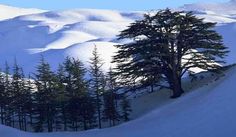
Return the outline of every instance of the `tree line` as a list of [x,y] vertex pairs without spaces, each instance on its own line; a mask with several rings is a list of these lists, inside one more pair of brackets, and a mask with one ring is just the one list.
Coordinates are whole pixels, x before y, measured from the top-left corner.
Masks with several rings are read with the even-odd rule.
[[[117,125],[123,121],[128,121],[131,110],[129,102],[125,95],[117,92],[119,88],[115,78],[114,79],[112,68],[106,75],[102,70],[103,63],[98,54],[96,45],[93,52],[93,56],[90,60],[90,67],[88,71],[80,60],[73,58],[66,58],[64,62],[58,66],[57,72],[53,72],[49,64],[45,60],[43,55],[34,73],[26,79],[22,68],[18,65],[16,60],[12,70],[12,75],[10,75],[10,68],[7,63],[4,71],[0,75],[0,123],[9,126],[21,129],[27,131],[43,132],[64,131],[72,131],[87,130],[93,128],[99,128]],[[86,74],[90,74],[89,78],[86,78]]]

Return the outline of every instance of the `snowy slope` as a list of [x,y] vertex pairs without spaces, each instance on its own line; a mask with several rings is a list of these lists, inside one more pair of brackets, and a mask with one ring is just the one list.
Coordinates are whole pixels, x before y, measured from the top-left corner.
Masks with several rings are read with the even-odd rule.
[[4,5],[0,5],[0,20],[3,20],[12,18],[23,15],[32,14],[45,12],[44,10],[36,9],[30,9],[18,8]]
[[[117,49],[113,46],[124,42],[122,41],[117,41],[116,38],[120,31],[126,28],[133,20],[141,19],[144,12],[125,12],[110,10],[80,9],[73,9],[75,10],[57,11],[51,11],[19,16],[11,19],[0,21],[0,56],[1,54],[0,63],[0,67],[4,67],[5,61],[8,61],[11,66],[16,57],[18,62],[23,67],[26,73],[34,71],[40,56],[42,53],[52,66],[55,69],[60,61],[61,63],[65,57],[70,56],[81,59],[87,66],[88,61],[91,56],[92,50],[95,44],[98,45],[98,49],[105,63],[104,68],[105,70],[111,66],[110,62],[112,56]],[[234,23],[236,23],[236,14],[231,14],[235,11],[236,3],[232,1],[233,8],[229,8],[230,13],[227,12],[223,13],[217,13],[214,6],[209,6],[202,8],[202,5],[187,5],[179,9],[182,10],[199,10],[195,11],[196,15],[207,19],[205,21],[218,22],[218,26],[217,29],[224,37],[226,45],[230,47],[233,51],[227,59],[228,63],[236,62],[236,59],[232,57],[235,53],[234,45],[235,41],[230,34],[236,34],[236,29]],[[33,13],[34,10],[28,9],[13,8],[8,7],[6,8],[0,8],[2,10],[6,9],[12,11],[13,14],[18,13],[15,16],[19,13],[25,13],[25,11],[32,11],[28,13]],[[2,16],[0,12],[0,19],[5,18],[5,14]],[[12,17],[10,13],[9,18]]]
[[191,4],[187,4],[179,8],[176,9],[179,10],[192,11],[197,15],[201,18],[205,18],[207,20],[204,20],[210,22],[225,23],[229,23],[236,22],[236,2],[235,0],[231,0],[231,1],[223,3],[205,3]]
[[223,37],[224,44],[228,47],[230,51],[227,57],[226,58],[227,63],[236,63],[236,36],[235,38],[236,34],[236,22],[232,23],[229,23],[217,26],[216,29]]
[[121,43],[116,40],[116,35],[134,20],[142,17],[142,14],[138,12],[132,12],[126,13],[117,11],[105,10],[79,9],[81,10],[55,11],[22,16],[0,22],[0,42],[2,46],[0,48],[0,54],[3,58],[0,58],[0,66],[3,66],[3,62],[10,61],[11,65],[15,57],[16,57],[18,61],[24,68],[26,72],[32,71],[37,63],[41,54],[43,54],[47,60],[51,63],[54,68],[67,56],[72,56],[80,59],[86,64],[91,56],[92,50],[95,44],[98,45],[98,49],[105,63],[104,70],[110,67],[111,56],[115,50],[114,49],[114,45]]
[[4,126],[0,126],[0,130],[1,136],[6,137],[75,137],[95,137],[93,136],[99,137],[159,137],[157,136],[164,137],[223,137],[221,136],[234,137],[236,134],[236,121],[235,117],[236,113],[236,93],[234,89],[235,85],[236,73],[236,68],[234,68],[228,72],[225,77],[216,82],[209,85],[201,88],[167,104],[154,110],[148,114],[136,120],[134,120],[116,127],[98,130],[93,130],[82,132],[75,133],[77,132],[51,133],[27,133],[15,130]]
[[[81,9],[74,9],[76,10],[56,11],[52,11],[19,16],[11,19],[0,21],[0,44],[1,42],[0,51],[0,67],[4,67],[5,61],[8,61],[11,66],[16,57],[18,62],[23,67],[26,73],[34,71],[40,56],[42,53],[52,66],[55,69],[60,61],[61,63],[65,57],[70,56],[81,59],[87,66],[88,61],[91,56],[92,50],[95,44],[98,45],[98,49],[105,63],[104,70],[110,67],[111,57],[117,49],[113,46],[124,42],[122,41],[117,41],[116,38],[120,31],[126,28],[133,21],[142,18],[142,12],[124,12],[109,10]],[[198,12],[195,11],[196,15],[200,17],[206,18],[206,21],[219,22],[217,29],[224,37],[226,45],[230,47],[233,51],[227,59],[228,63],[236,62],[236,60],[232,57],[235,53],[234,45],[235,41],[230,34],[236,34],[236,29],[234,23],[236,23],[236,15],[227,13],[221,14],[215,12],[211,5],[204,10],[197,5],[187,5],[179,9],[184,10],[195,9],[199,8]],[[21,13],[26,13],[25,11],[32,11],[27,13],[31,13],[35,10],[27,9],[13,8],[8,7],[6,8],[0,8],[0,10],[10,10],[15,14],[14,16],[8,15],[9,17],[13,17]],[[0,12],[0,19],[5,18],[5,14],[2,16]]]
[[236,12],[236,1],[234,0],[230,0],[232,1],[221,3],[207,3],[207,0],[205,3],[191,4],[187,4],[182,7],[182,9],[188,10],[191,11],[195,11],[200,12],[209,11],[214,12],[220,14],[235,14]]

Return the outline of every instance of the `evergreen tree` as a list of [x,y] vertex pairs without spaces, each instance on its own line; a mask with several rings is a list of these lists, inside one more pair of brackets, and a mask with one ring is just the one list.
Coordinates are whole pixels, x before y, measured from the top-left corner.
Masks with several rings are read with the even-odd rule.
[[84,130],[86,130],[93,127],[94,126],[95,116],[94,118],[95,111],[93,103],[94,102],[88,91],[88,87],[87,82],[85,79],[85,75],[86,71],[83,65],[80,61],[73,58],[67,58],[64,64],[66,69],[65,69],[67,74],[67,78],[66,82],[67,88],[66,88],[69,95],[68,109],[69,113],[69,117],[71,124],[71,126],[74,131],[78,131],[81,127],[80,128],[80,124]]
[[10,80],[10,68],[7,62],[5,64],[5,70],[4,74],[5,72],[4,82],[5,92],[4,90],[6,100],[5,101],[5,105],[4,112],[5,110],[4,116],[5,114],[4,118],[5,116],[5,125],[14,127],[14,123],[13,116],[14,116],[13,111],[11,107],[12,107],[11,102],[12,104],[12,86]]
[[17,107],[18,107],[19,112],[18,119],[20,129],[27,131],[27,126],[29,122],[27,121],[30,119],[30,115],[31,111],[30,112],[32,105],[32,91],[33,93],[32,87],[33,89],[32,85],[28,85],[30,80],[25,79],[25,76],[22,68],[20,68],[19,72],[20,79],[19,84],[20,90],[18,91],[19,93],[18,99],[19,103]]
[[[23,85],[24,83],[23,88],[24,86],[23,99],[21,100],[24,100],[23,107],[23,113],[24,129],[26,131],[28,130],[27,127],[33,127],[33,119],[34,109],[33,111],[34,105],[33,107],[34,100],[35,86],[32,79],[30,75],[29,74],[28,79],[25,79]],[[24,77],[23,73],[23,69],[22,72],[23,77]]]
[[107,81],[107,89],[103,96],[104,98],[104,106],[103,115],[103,119],[108,120],[109,120],[110,127],[111,126],[115,126],[117,121],[119,121],[120,116],[118,111],[118,107],[117,104],[118,100],[117,96],[118,96],[116,92],[118,90],[116,81],[111,68],[110,69],[108,73],[106,81]]
[[[66,91],[66,77],[64,65],[60,64],[59,65],[56,77],[57,78],[56,81],[56,100],[57,103],[56,108],[57,112],[55,117],[56,125],[56,131],[61,130],[67,131],[68,129],[68,114],[69,116],[67,109],[69,97]],[[63,125],[63,128],[60,126]]]
[[0,120],[1,124],[5,124],[5,115],[6,101],[7,100],[5,90],[5,88],[4,75],[1,70],[0,68],[0,117],[1,115]]
[[50,65],[45,61],[43,56],[42,55],[40,63],[37,67],[37,71],[35,75],[35,80],[37,88],[37,91],[35,95],[35,103],[34,101],[35,110],[34,110],[36,114],[35,115],[36,118],[35,121],[36,122],[34,127],[36,132],[41,132],[44,130],[44,126],[46,126],[48,132],[52,132],[53,130],[53,126],[55,110],[54,104],[55,106],[55,76],[51,70]]
[[114,57],[114,60],[117,64],[117,76],[129,85],[132,81],[136,80],[138,84],[143,83],[148,83],[153,84],[158,82],[158,80],[163,80],[169,83],[169,87],[173,92],[172,98],[178,97],[185,91],[182,89],[181,78],[190,68],[200,68],[206,70],[215,70],[222,66],[216,63],[224,63],[222,59],[223,59],[227,52],[227,48],[223,45],[222,38],[214,29],[215,23],[208,23],[198,18],[190,12],[185,13],[183,12],[172,11],[168,9],[158,11],[156,14],[146,14],[143,20],[140,20],[133,23],[119,35],[119,39],[131,39],[135,42],[116,46],[119,50]]
[[19,129],[23,130],[24,128],[23,114],[24,100],[25,102],[24,95],[24,82],[23,75],[21,71],[22,71],[20,67],[18,65],[16,59],[13,68],[13,74],[11,82],[12,88],[11,95],[11,99],[10,108],[12,109],[14,116],[13,115],[13,120],[15,120],[17,115],[17,117]]
[[103,79],[104,73],[103,75],[102,68],[103,64],[99,56],[96,45],[95,46],[92,55],[93,55],[91,59],[90,60],[90,74],[91,78],[90,83],[91,89],[95,95],[96,100],[96,104],[98,119],[98,127],[100,128],[102,127],[101,118],[101,104],[102,106],[101,98],[102,92],[104,89],[103,87],[104,83]]
[[126,122],[130,120],[129,115],[130,117],[130,114],[132,111],[129,101],[125,95],[124,94],[120,103],[121,111],[122,109],[121,116],[122,120]]

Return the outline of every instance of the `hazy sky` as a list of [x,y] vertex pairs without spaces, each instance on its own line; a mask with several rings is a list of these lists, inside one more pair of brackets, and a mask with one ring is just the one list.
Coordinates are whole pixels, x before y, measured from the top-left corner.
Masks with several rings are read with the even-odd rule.
[[87,8],[106,9],[127,10],[145,10],[158,9],[168,7],[172,8],[181,6],[185,4],[195,3],[212,2],[210,3],[221,2],[226,2],[230,0],[0,0],[0,4],[4,4],[12,6],[22,7],[33,8],[38,8],[42,9],[55,10],[67,9],[76,8]]

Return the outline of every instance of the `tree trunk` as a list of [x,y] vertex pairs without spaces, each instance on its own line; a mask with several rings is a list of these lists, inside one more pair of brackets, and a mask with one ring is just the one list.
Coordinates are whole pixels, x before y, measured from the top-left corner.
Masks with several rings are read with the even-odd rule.
[[67,131],[67,119],[66,112],[64,104],[63,105],[62,107],[63,111],[62,109],[63,117],[64,127],[64,131]]
[[83,119],[85,120],[83,120],[84,130],[88,130],[87,125],[86,118],[85,115]]
[[20,130],[22,130],[22,129],[21,116],[19,111],[18,114],[18,121]]
[[177,98],[181,96],[184,92],[184,90],[182,88],[181,77],[176,74],[174,76],[173,74],[172,86],[171,87],[173,91],[173,96],[172,94],[171,98]]
[[4,124],[4,115],[3,117],[4,113],[3,115],[4,110],[2,106],[1,109],[1,113],[0,111],[1,115],[1,124],[5,125]]
[[24,114],[24,119],[23,117],[24,123],[24,131],[27,131],[27,118],[25,112]]

